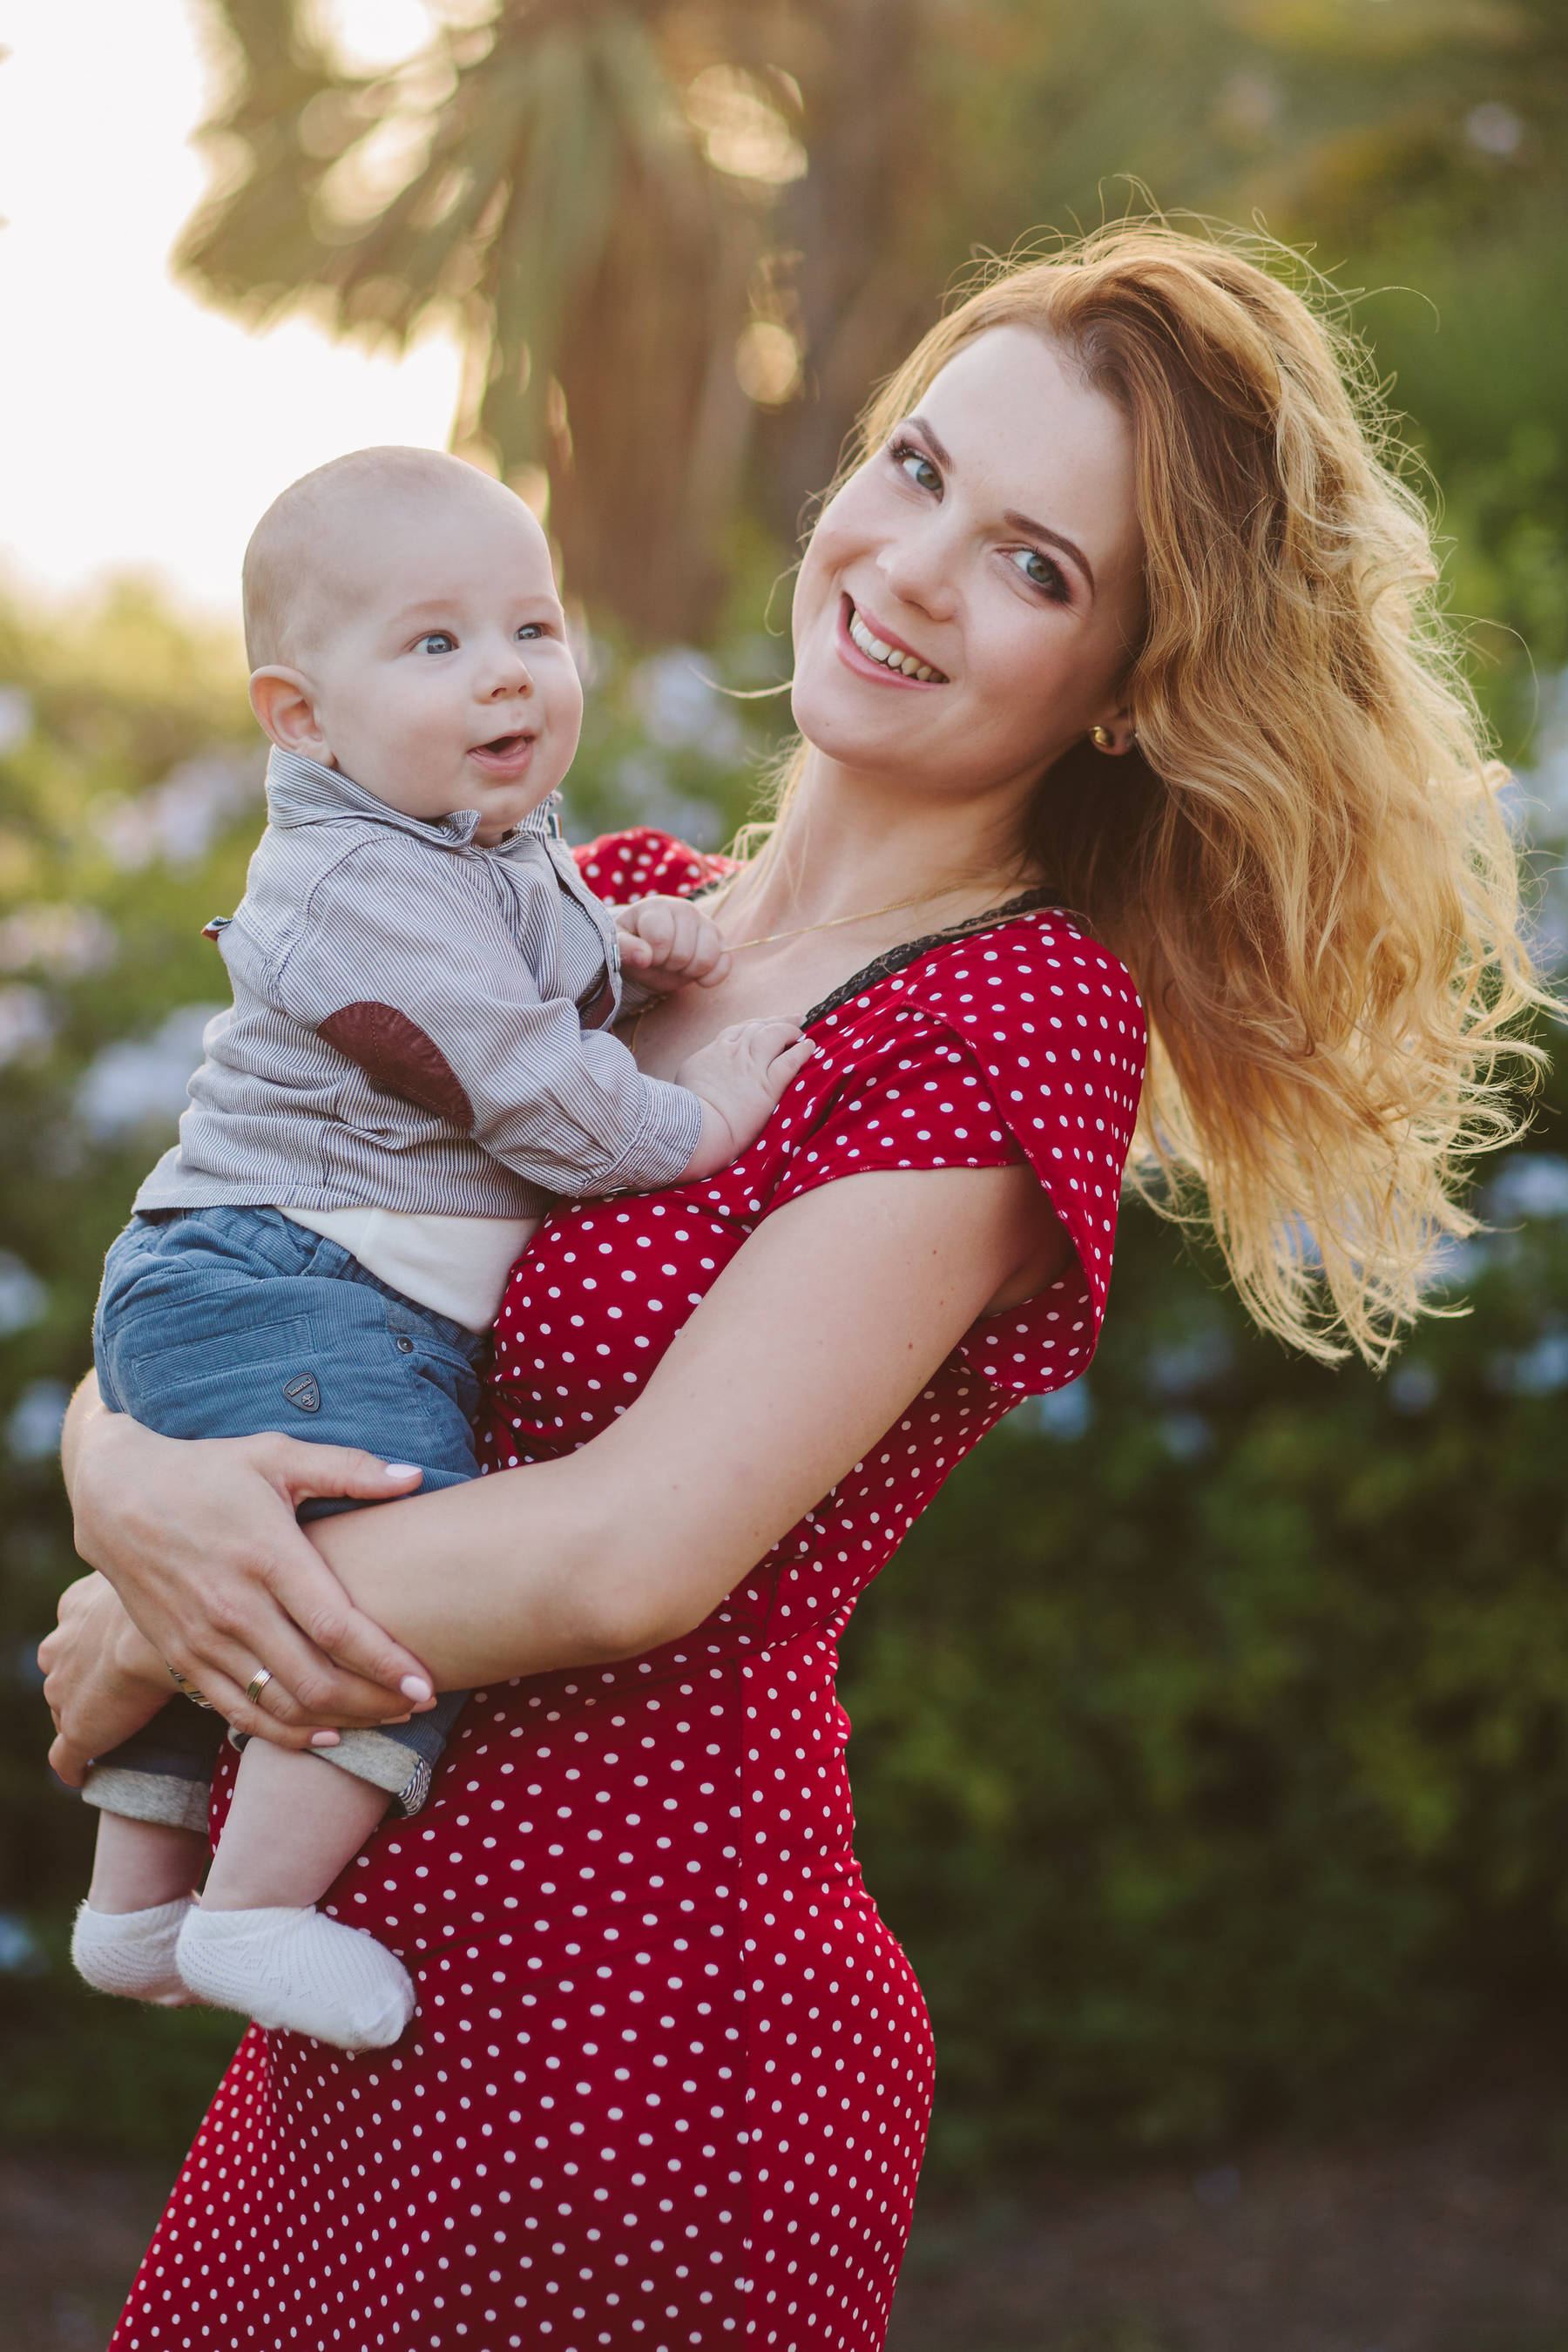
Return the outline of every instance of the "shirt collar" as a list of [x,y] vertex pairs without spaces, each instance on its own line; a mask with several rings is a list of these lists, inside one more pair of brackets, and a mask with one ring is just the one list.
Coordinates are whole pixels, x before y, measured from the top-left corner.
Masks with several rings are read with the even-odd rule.
[[[384,824],[447,848],[469,846],[480,818],[480,811],[458,810],[440,819],[426,821],[398,812],[343,774],[307,757],[275,746],[268,758],[266,784],[269,820],[281,829],[351,816]],[[522,838],[558,839],[560,793],[554,793],[529,813],[492,849],[500,853]]]

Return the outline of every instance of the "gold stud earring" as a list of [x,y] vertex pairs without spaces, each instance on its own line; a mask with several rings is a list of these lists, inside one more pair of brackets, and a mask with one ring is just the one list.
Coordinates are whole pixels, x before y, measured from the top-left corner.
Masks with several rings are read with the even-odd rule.
[[1114,747],[1114,737],[1110,730],[1102,724],[1095,724],[1089,731],[1090,740],[1096,749],[1103,752],[1110,751]]

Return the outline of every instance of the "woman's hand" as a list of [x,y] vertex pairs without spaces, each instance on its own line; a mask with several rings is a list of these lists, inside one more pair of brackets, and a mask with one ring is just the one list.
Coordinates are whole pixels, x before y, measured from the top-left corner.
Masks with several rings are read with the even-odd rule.
[[[79,1554],[107,1578],[158,1659],[194,1684],[236,1727],[296,1748],[309,1744],[311,1726],[383,1724],[431,1703],[431,1680],[421,1661],[354,1606],[293,1516],[306,1498],[347,1496],[374,1501],[413,1493],[420,1474],[353,1449],[319,1446],[272,1434],[236,1440],[172,1441],[102,1407],[89,1381],[72,1405],[62,1454]],[[110,1628],[95,1616],[60,1661],[60,1693],[68,1713],[111,1669],[91,1648],[109,1644]],[[246,1697],[246,1685],[263,1665],[271,1675],[259,1703]]]
[[38,1647],[38,1662],[45,1674],[45,1696],[55,1722],[57,1736],[48,1754],[51,1767],[68,1786],[80,1787],[91,1760],[142,1727],[175,1688],[155,1651],[138,1632],[103,1577],[92,1573],[68,1586],[59,1599],[58,1626]]

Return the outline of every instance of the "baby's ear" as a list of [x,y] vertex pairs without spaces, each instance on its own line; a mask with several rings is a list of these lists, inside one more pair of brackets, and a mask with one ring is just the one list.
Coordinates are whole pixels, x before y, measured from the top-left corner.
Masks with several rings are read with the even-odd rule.
[[249,700],[255,716],[267,735],[277,747],[323,761],[331,755],[318,721],[312,687],[301,672],[276,664],[256,670],[249,680]]

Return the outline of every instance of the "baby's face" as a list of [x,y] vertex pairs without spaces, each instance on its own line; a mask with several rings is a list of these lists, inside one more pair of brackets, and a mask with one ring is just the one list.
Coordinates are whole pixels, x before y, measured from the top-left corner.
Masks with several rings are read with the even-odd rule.
[[307,689],[316,740],[299,738],[292,746],[339,770],[395,810],[428,821],[469,808],[479,811],[479,843],[495,843],[561,783],[576,750],[584,703],[544,535],[526,506],[481,477],[471,492],[449,498],[437,490],[354,503],[337,521],[344,546],[329,549],[297,673]]

